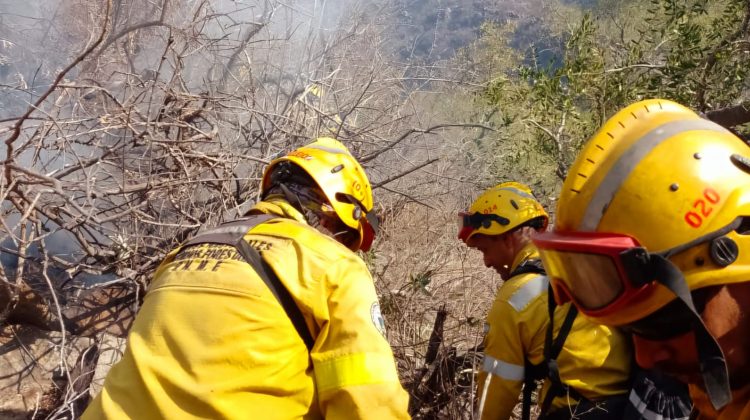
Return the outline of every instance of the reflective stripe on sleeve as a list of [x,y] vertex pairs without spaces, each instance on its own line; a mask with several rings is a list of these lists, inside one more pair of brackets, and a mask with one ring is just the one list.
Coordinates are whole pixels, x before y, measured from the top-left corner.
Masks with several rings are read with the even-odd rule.
[[373,353],[357,353],[320,361],[313,360],[315,380],[319,392],[357,385],[394,382],[398,382],[394,360],[388,355]]
[[512,364],[499,360],[485,354],[483,362],[482,370],[488,373],[499,377],[503,379],[514,381],[520,381],[524,379],[524,366]]
[[536,276],[535,278],[531,279],[520,287],[519,289],[515,291],[508,301],[508,302],[515,310],[519,312],[525,308],[534,298],[547,291],[548,285],[548,278],[545,276]]

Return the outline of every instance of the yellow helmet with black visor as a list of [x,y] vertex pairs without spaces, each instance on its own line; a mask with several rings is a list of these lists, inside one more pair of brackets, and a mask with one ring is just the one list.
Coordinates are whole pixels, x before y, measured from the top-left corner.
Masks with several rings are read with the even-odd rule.
[[541,204],[537,201],[529,187],[517,182],[503,182],[484,192],[473,202],[468,211],[459,213],[459,239],[466,242],[473,236],[478,234],[489,235],[499,235],[509,232],[522,226],[530,226],[541,231],[547,226],[549,217]]

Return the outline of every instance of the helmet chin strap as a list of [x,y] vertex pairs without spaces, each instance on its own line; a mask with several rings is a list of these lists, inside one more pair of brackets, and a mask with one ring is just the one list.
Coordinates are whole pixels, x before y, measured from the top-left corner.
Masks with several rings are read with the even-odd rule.
[[291,191],[284,183],[278,184],[286,200],[302,214],[303,214],[309,225],[310,225],[318,229],[324,228],[320,222],[320,218],[317,213],[313,211],[303,204],[299,197],[299,195]]
[[[293,191],[294,187],[291,188],[284,184],[278,184],[285,199],[304,216],[308,224],[324,234],[330,236],[351,249],[353,239],[350,238],[351,232],[345,229],[340,222],[323,223],[323,219],[327,216],[319,214],[310,205],[318,207],[319,203],[313,204],[314,199],[303,193],[298,193]],[[300,200],[300,194],[304,195]]]
[[694,305],[692,296],[682,273],[676,266],[663,256],[655,254],[650,254],[651,273],[658,282],[666,287],[684,304],[686,310],[693,314],[693,329],[695,337],[695,342],[700,362],[700,369],[707,394],[714,408],[719,410],[731,402],[732,397],[726,360],[722,350],[715,338],[711,335]]

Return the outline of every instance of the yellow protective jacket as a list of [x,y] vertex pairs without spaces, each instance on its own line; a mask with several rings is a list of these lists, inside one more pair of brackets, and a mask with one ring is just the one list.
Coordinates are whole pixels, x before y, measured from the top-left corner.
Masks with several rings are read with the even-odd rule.
[[159,267],[129,334],[127,348],[122,359],[109,372],[102,391],[84,413],[83,419],[220,419],[407,419],[408,397],[399,382],[392,352],[383,334],[383,325],[373,281],[363,261],[352,251],[308,225],[302,215],[284,201],[274,200],[257,204],[253,211],[280,216],[250,230],[243,238],[259,251],[287,288],[302,313],[315,341],[310,353],[281,306],[264,283],[232,246],[204,244],[173,251]]
[[[488,315],[485,340],[485,354],[478,381],[478,409],[481,419],[508,419],[518,401],[525,374],[525,359],[535,365],[543,361],[546,329],[549,323],[548,304],[548,278],[532,272],[511,277],[501,285]],[[557,360],[562,381],[580,392],[585,398],[596,399],[627,393],[629,387],[629,377],[632,360],[632,347],[628,338],[618,331],[588,322],[583,316],[577,316]],[[539,258],[537,249],[530,243],[515,258],[511,271],[526,261]],[[558,334],[570,304],[556,307],[554,321],[554,338]],[[552,401],[551,412],[576,402],[561,397]],[[543,401],[550,383],[546,380],[539,401]]]
[[690,394],[693,401],[694,407],[699,413],[697,420],[743,420],[750,419],[750,386],[746,386],[738,390],[733,390],[732,395],[732,401],[728,405],[718,412],[714,409],[706,393],[701,389],[694,385],[689,385]]

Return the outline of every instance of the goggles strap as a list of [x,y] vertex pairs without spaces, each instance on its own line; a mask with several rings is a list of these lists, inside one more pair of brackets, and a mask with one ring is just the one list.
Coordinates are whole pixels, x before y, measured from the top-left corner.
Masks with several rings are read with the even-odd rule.
[[493,221],[497,223],[502,226],[506,226],[510,224],[510,220],[500,215],[492,213],[486,214],[475,212],[476,213],[464,215],[464,220],[463,224],[470,227],[474,229],[485,228],[489,228]]
[[[321,217],[324,217],[321,205],[318,201],[323,199],[314,196],[318,195],[311,191],[312,188],[291,183],[287,185],[282,183],[278,185],[286,201],[304,216],[309,225],[318,229],[322,228],[321,221]],[[328,233],[333,234],[336,232],[329,232]]]
[[365,213],[365,217],[368,223],[371,227],[376,237],[379,231],[379,220],[376,214],[372,211],[368,212],[364,210],[364,207],[361,207]]
[[665,258],[669,258],[674,255],[691,248],[695,246],[725,235],[730,232],[739,228],[743,221],[744,217],[738,217],[728,225],[716,231],[711,232],[695,239],[689,242],[667,250],[657,254],[662,256]]
[[337,193],[337,199],[340,197],[344,199],[351,204],[359,208],[363,215],[366,221],[372,229],[375,236],[377,236],[379,229],[379,224],[380,222],[374,211],[374,208],[368,212],[363,204],[357,199],[353,196],[349,194],[343,193]]
[[659,283],[668,288],[687,308],[693,315],[693,330],[695,334],[695,341],[700,361],[700,368],[706,390],[713,407],[718,411],[729,403],[732,399],[728,370],[723,352],[715,338],[711,335],[694,305],[692,296],[682,273],[671,262],[661,255],[651,254],[650,261],[653,274]]

